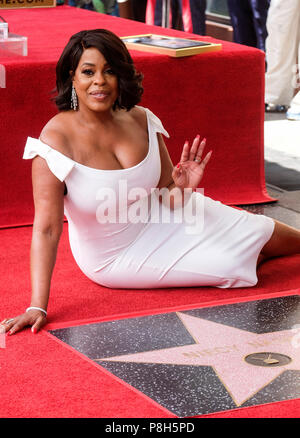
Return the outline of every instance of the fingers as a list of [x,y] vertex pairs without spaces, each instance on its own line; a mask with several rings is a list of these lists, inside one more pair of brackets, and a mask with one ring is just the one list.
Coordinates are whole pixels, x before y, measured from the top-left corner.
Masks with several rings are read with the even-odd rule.
[[26,327],[31,325],[31,331],[36,334],[46,323],[47,319],[45,315],[34,316],[34,318],[27,313],[24,314],[17,317],[8,319],[8,318],[4,319],[0,324],[3,328],[3,329],[8,335],[12,335],[16,333]]
[[14,318],[5,318],[0,324],[8,324],[12,322],[13,320],[14,322]]
[[200,135],[197,135],[193,141],[193,142],[190,148],[189,143],[190,142],[186,141],[185,141],[182,152],[180,160],[180,164],[186,161],[194,161],[195,159],[199,162],[200,162],[203,152],[204,149],[206,145],[206,138],[204,138],[201,142],[200,139]]
[[14,318],[7,318],[5,319],[0,323],[2,327],[3,327],[5,332],[6,332],[12,328],[15,323],[16,322]]
[[189,160],[192,161],[193,161],[198,153],[199,148],[199,144],[201,145],[203,141],[200,144],[200,137],[201,136],[197,135],[194,140],[190,149],[189,156]]
[[206,138],[204,138],[200,143],[200,139],[197,145],[196,143],[197,150],[195,156],[194,155],[193,160],[197,160],[195,161],[200,162],[202,157],[203,151],[206,145]]
[[189,142],[187,141],[185,141],[182,152],[181,156],[180,161],[181,162],[187,161],[189,158]]
[[204,169],[210,159],[212,154],[212,150],[208,152],[204,159],[203,159],[199,165]]
[[23,324],[19,322],[13,322],[11,327],[8,328],[7,331],[8,329],[8,334],[9,336],[15,333],[24,328],[25,324]]
[[32,326],[31,330],[33,333],[37,333],[45,324],[46,322],[46,318],[43,316],[39,316],[35,324]]

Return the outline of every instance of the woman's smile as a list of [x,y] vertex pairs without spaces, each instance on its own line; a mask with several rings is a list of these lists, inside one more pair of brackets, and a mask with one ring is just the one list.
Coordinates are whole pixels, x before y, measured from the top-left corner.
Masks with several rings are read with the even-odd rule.
[[105,92],[103,91],[97,91],[90,93],[91,97],[97,100],[98,101],[102,102],[103,101],[108,97],[110,93],[106,91]]

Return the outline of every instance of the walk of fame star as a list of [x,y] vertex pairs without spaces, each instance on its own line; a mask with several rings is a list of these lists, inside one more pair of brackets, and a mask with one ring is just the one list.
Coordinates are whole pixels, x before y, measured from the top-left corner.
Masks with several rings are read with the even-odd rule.
[[[295,336],[293,323],[300,322],[300,299],[298,295],[275,299],[229,305],[206,309],[197,309],[101,323],[90,325],[90,329],[97,333],[99,343],[85,353],[99,364],[179,416],[190,416],[298,397],[300,396],[300,348],[296,348],[292,341]],[[84,348],[76,346],[76,332],[69,332],[67,342],[83,352]],[[87,335],[89,326],[85,326],[85,340]]]
[[[178,312],[177,314],[185,327],[195,340],[196,344],[125,355],[95,359],[101,364],[101,360],[118,362],[149,363],[182,365],[203,366],[211,366],[231,396],[237,406],[241,405],[260,389],[268,384],[286,370],[300,370],[300,354],[292,345],[293,331],[287,330],[262,334],[257,334],[201,319]],[[258,369],[244,359],[247,355],[261,352],[262,348],[275,353],[287,355],[292,359],[290,363],[280,366]],[[271,358],[273,353],[269,353],[269,361],[276,360]],[[274,365],[274,362],[269,364]]]

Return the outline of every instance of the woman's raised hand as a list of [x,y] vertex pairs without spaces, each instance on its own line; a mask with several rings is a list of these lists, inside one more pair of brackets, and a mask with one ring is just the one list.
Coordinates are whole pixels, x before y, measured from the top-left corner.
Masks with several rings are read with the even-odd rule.
[[175,185],[182,190],[185,188],[190,188],[194,189],[198,187],[201,180],[203,176],[205,167],[211,157],[212,151],[208,152],[202,160],[203,151],[205,147],[206,143],[206,139],[200,140],[200,136],[197,135],[194,140],[191,146],[188,141],[185,142],[183,148],[180,161],[174,169],[172,175]]
[[38,310],[33,309],[20,315],[13,318],[9,318],[5,319],[0,323],[3,328],[4,326],[4,330],[9,336],[19,331],[28,326],[31,326],[32,333],[36,333],[47,323],[46,315],[42,312]]

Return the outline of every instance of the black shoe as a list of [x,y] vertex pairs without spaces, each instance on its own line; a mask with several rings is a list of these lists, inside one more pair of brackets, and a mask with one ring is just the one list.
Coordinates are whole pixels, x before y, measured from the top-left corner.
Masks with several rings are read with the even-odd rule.
[[272,104],[265,103],[265,112],[274,113],[284,113],[288,110],[288,106],[284,105],[280,105]]

